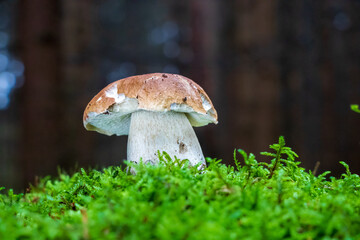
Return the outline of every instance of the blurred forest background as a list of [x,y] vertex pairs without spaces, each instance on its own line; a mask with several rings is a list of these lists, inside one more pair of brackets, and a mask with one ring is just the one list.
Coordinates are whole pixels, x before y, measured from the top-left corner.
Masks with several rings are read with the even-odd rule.
[[317,173],[330,169],[335,175],[344,172],[338,161],[346,161],[354,172],[360,173],[360,115],[350,111],[350,103],[360,103],[360,0],[313,1],[309,0],[276,0],[272,1],[254,0],[103,0],[52,0],[0,0],[0,185],[20,190],[35,180],[35,176],[56,175],[58,166],[70,171],[78,167],[100,167],[120,164],[126,156],[127,137],[109,137],[85,130],[82,123],[82,113],[90,99],[110,82],[132,75],[153,72],[178,73],[191,78],[202,86],[211,98],[219,115],[219,124],[195,128],[205,156],[221,158],[228,164],[233,164],[232,156],[234,148],[241,148],[256,154],[259,160],[266,160],[257,153],[268,149],[268,145],[276,141],[279,135],[284,135],[288,143],[299,155],[305,169],[314,169],[317,161],[321,163]]

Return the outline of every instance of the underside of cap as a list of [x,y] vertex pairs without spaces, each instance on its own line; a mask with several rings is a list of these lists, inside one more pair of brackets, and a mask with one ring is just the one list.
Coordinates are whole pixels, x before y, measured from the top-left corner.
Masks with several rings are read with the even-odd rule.
[[97,94],[89,103],[84,112],[83,122],[86,129],[92,131],[96,131],[108,135],[127,135],[129,132],[129,128],[131,113],[141,110],[160,112],[172,111],[185,113],[192,126],[197,127],[206,125],[210,123],[217,123],[217,114],[209,98],[203,89],[197,84],[188,78],[174,74],[155,73],[130,77],[113,82]]

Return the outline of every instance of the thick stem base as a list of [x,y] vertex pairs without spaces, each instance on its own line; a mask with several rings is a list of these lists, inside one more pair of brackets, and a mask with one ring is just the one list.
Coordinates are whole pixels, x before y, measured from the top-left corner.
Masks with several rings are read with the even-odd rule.
[[128,140],[127,155],[127,160],[135,162],[139,162],[141,157],[144,162],[149,162],[156,163],[159,161],[158,156],[158,150],[167,152],[173,159],[175,155],[178,159],[188,159],[192,165],[198,164],[205,165],[205,160],[199,143],[195,133],[190,123],[184,113],[174,112],[173,111],[163,112],[139,111],[132,113]]

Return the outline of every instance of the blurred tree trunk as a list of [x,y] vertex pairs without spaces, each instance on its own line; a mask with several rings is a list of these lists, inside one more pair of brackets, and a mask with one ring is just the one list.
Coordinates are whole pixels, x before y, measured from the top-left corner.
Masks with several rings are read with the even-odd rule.
[[95,34],[93,33],[94,21],[94,17],[96,20],[95,7],[93,1],[80,1],[64,0],[62,3],[62,10],[63,14],[62,19],[61,33],[62,43],[61,48],[63,79],[63,83],[62,94],[63,92],[62,104],[64,109],[62,129],[65,131],[61,135],[64,148],[60,164],[64,168],[73,168],[77,163],[81,166],[88,166],[94,164],[94,158],[91,146],[94,134],[87,133],[83,126],[82,119],[83,112],[87,104],[96,93],[88,89],[96,89],[96,76],[94,68],[96,64],[95,59]]
[[313,169],[317,161],[322,161],[322,129],[321,129],[323,102],[321,78],[320,78],[318,69],[320,57],[321,36],[319,30],[319,21],[318,17],[320,13],[319,10],[319,5],[317,1],[306,0],[298,4],[298,13],[296,26],[298,27],[296,32],[298,47],[297,56],[298,56],[297,60],[298,71],[300,76],[301,86],[299,103],[300,109],[300,116],[298,126],[302,129],[298,140],[298,144],[303,146],[303,153],[307,160],[306,167],[310,169]]
[[[349,109],[350,99],[356,102],[359,97],[359,74],[358,67],[360,53],[358,45],[359,35],[356,30],[360,24],[355,20],[356,10],[351,15],[351,9],[356,9],[356,3],[346,4],[342,2],[325,2],[301,1],[289,2],[285,0],[280,0],[278,14],[279,20],[280,58],[280,75],[282,98],[282,124],[285,135],[290,137],[291,143],[301,155],[302,162],[306,168],[313,169],[317,161],[321,163],[318,173],[330,169],[337,175],[342,171],[338,161],[354,161],[351,165],[353,169],[360,169],[360,164],[352,159],[357,159],[357,151],[360,147],[357,134],[358,124],[351,118],[352,114]],[[351,27],[351,24],[357,24],[357,27]]]
[[269,142],[273,142],[276,138],[279,127],[279,120],[278,115],[279,111],[278,102],[278,68],[276,64],[277,54],[275,46],[277,18],[276,17],[277,1],[229,1],[223,4],[223,14],[224,24],[223,32],[219,34],[222,36],[220,60],[222,72],[220,73],[222,84],[222,98],[226,100],[221,107],[226,108],[227,117],[222,127],[226,129],[228,141],[223,150],[227,160],[232,158],[232,152],[234,148],[243,148],[251,152],[258,152],[267,148]]
[[[223,122],[223,118],[224,116],[219,108],[221,106],[218,101],[220,99],[221,79],[219,76],[217,62],[219,41],[220,39],[218,23],[219,19],[219,14],[218,9],[219,5],[218,1],[214,0],[205,1],[199,0],[189,2],[191,33],[192,38],[191,45],[193,56],[192,62],[188,76],[195,80],[201,86],[205,89],[212,101],[215,107],[221,115],[219,119],[220,123]],[[211,124],[205,128],[197,129],[200,142],[206,142],[203,148],[206,157],[216,157],[216,150],[219,144],[224,143],[225,132],[216,126]]]
[[25,66],[25,83],[22,89],[22,102],[21,106],[22,116],[22,130],[21,155],[20,162],[24,178],[23,181],[26,186],[29,181],[33,182],[35,175],[42,175],[46,174],[52,173],[57,169],[52,167],[58,163],[60,155],[59,143],[61,130],[60,125],[61,114],[62,108],[59,89],[62,80],[60,68],[61,64],[60,57],[59,37],[60,23],[60,15],[58,6],[59,2],[55,1],[39,0],[29,1],[21,0],[19,4],[19,43],[22,54],[22,58]]
[[23,88],[22,111],[22,123],[23,131],[20,162],[24,178],[23,182],[24,186],[33,181],[36,175],[40,176],[54,174],[58,166],[66,169],[73,168],[78,162],[81,166],[91,164],[91,150],[92,136],[86,134],[82,124],[82,113],[93,93],[87,91],[94,83],[93,59],[94,55],[92,24],[93,12],[93,5],[88,1],[58,1],[37,0],[33,1],[19,1],[19,21],[20,37],[19,41],[25,66],[25,83]]
[[321,132],[322,108],[322,102],[323,100],[321,82],[318,70],[320,37],[319,32],[315,30],[319,28],[317,19],[319,9],[317,4],[311,1],[300,1],[290,2],[283,0],[278,2],[278,33],[280,44],[279,60],[280,80],[280,88],[281,120],[282,132],[288,140],[289,146],[296,146],[296,150],[303,153],[303,156],[308,156],[307,161],[302,161],[308,169],[313,169],[317,161],[321,161],[322,136]]
[[332,21],[330,25],[324,25],[325,29],[330,27],[328,36],[324,34],[322,41],[324,46],[323,54],[326,56],[322,69],[327,70],[322,72],[324,81],[323,87],[326,93],[325,97],[326,101],[326,113],[324,110],[324,118],[327,119],[325,127],[323,130],[326,137],[322,140],[325,143],[323,164],[325,169],[341,169],[337,172],[343,172],[338,162],[343,161],[347,162],[354,161],[350,165],[353,170],[360,170],[360,162],[356,161],[359,157],[360,142],[359,139],[359,121],[355,122],[351,122],[351,116],[356,117],[349,109],[351,103],[350,99],[354,99],[357,103],[360,99],[359,74],[351,70],[355,69],[359,69],[359,45],[360,37],[358,32],[359,30],[358,12],[352,12],[355,8],[360,6],[358,2],[340,2],[332,2],[324,3],[320,6],[328,11],[323,11],[324,16],[329,16]]
[[295,141],[294,137],[296,118],[293,116],[298,113],[300,109],[295,109],[295,101],[299,99],[295,98],[299,94],[296,89],[297,84],[290,81],[292,76],[294,75],[294,69],[296,65],[294,57],[296,52],[295,33],[296,29],[294,28],[295,22],[295,15],[297,7],[293,2],[287,1],[279,1],[278,6],[278,30],[279,45],[280,45],[278,61],[279,67],[279,79],[280,83],[279,87],[280,91],[280,103],[281,109],[280,116],[280,123],[282,127],[282,134],[286,136],[286,140],[291,146]]

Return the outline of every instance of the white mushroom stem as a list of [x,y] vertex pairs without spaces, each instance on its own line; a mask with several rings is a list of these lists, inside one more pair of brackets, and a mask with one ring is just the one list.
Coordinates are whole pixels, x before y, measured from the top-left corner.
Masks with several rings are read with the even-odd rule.
[[195,133],[189,121],[184,113],[170,111],[166,112],[154,112],[142,110],[132,113],[128,140],[127,155],[127,160],[139,163],[141,157],[144,162],[149,162],[156,163],[159,161],[158,154],[158,149],[161,153],[164,151],[168,153],[173,160],[175,156],[180,159],[188,159],[191,165],[201,164],[200,166],[205,165],[205,160],[199,143]]

